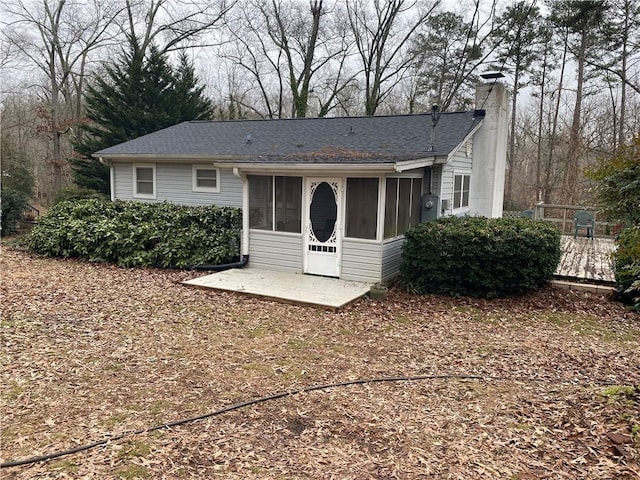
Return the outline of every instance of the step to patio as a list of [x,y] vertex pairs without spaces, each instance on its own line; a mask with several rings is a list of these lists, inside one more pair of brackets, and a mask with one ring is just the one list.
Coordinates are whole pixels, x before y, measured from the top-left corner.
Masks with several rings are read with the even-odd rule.
[[551,285],[556,288],[560,289],[583,292],[587,292],[602,295],[612,295],[615,291],[615,287],[608,285],[575,282],[564,280],[560,280],[556,279],[551,281]]

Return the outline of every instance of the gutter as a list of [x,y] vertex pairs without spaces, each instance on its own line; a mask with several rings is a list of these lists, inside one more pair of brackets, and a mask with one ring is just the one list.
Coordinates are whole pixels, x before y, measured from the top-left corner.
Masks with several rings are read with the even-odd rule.
[[192,268],[196,270],[218,271],[222,271],[234,268],[242,268],[248,264],[249,260],[249,199],[248,180],[245,174],[238,168],[234,166],[233,170],[233,174],[242,181],[243,188],[242,209],[242,225],[241,248],[241,255],[240,261],[232,263],[216,265],[204,264],[193,266]]
[[432,156],[413,160],[397,162],[394,166],[394,173],[401,173],[405,171],[414,169],[418,168],[422,168],[432,166],[437,162],[437,156]]
[[197,265],[190,268],[195,270],[216,271],[222,271],[234,268],[241,268],[247,265],[249,260],[249,255],[242,255],[240,261],[232,263],[215,265],[205,264]]
[[386,163],[339,164],[333,163],[314,163],[306,164],[284,163],[237,162],[231,163],[219,162],[215,162],[217,167],[224,168],[231,168],[235,171],[241,168],[243,172],[239,175],[243,175],[247,172],[265,174],[280,174],[284,173],[289,174],[293,173],[325,175],[330,174],[345,174],[366,172],[372,175],[383,173],[390,173],[394,171],[394,163],[390,162]]

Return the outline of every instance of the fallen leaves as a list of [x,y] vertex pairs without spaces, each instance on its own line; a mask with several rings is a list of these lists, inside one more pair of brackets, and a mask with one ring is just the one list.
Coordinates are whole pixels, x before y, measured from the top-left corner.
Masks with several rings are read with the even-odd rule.
[[461,374],[500,377],[504,380],[433,379],[429,381],[364,384],[294,395],[181,426],[129,437],[79,454],[1,471],[4,478],[354,478],[444,478],[459,479],[492,478],[638,478],[638,438],[631,430],[640,423],[638,398],[606,397],[603,384],[632,385],[640,383],[640,320],[605,298],[578,292],[547,290],[520,298],[489,300],[410,295],[394,288],[385,302],[365,300],[336,313],[224,293],[191,289],[180,284],[192,272],[118,269],[112,266],[41,258],[4,248],[0,259],[2,306],[2,461],[59,451],[167,422],[204,414],[234,403],[312,385],[374,377]]

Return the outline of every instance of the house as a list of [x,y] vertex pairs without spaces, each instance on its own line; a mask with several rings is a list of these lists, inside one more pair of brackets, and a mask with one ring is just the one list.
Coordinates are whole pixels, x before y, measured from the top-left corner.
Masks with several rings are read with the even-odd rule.
[[94,156],[110,167],[112,199],[240,207],[243,212],[242,255],[249,255],[249,266],[299,273],[313,274],[374,283],[391,279],[398,274],[405,231],[412,225],[446,215],[478,215],[497,218],[502,212],[507,136],[508,95],[504,85],[494,82],[479,84],[476,93],[476,111],[441,113],[436,125],[432,114],[336,118],[185,122],[97,152]]

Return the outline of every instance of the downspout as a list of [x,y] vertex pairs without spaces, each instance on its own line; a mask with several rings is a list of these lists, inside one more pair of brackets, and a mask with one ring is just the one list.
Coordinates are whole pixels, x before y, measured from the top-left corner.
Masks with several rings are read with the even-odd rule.
[[241,268],[247,265],[249,259],[249,255],[242,255],[241,261],[236,262],[227,264],[223,264],[213,265],[205,264],[197,265],[190,268],[195,270],[214,271],[221,271],[230,269],[235,268]]
[[242,228],[240,261],[228,264],[212,265],[205,264],[193,266],[193,269],[197,270],[220,271],[236,268],[241,268],[247,265],[249,260],[249,201],[248,178],[237,167],[233,167],[233,175],[242,180],[243,195],[242,202]]
[[247,176],[236,167],[233,167],[233,175],[242,180],[243,197],[242,198],[242,241],[241,245],[242,249],[241,254],[242,258],[246,257],[248,260],[249,254],[249,188]]

